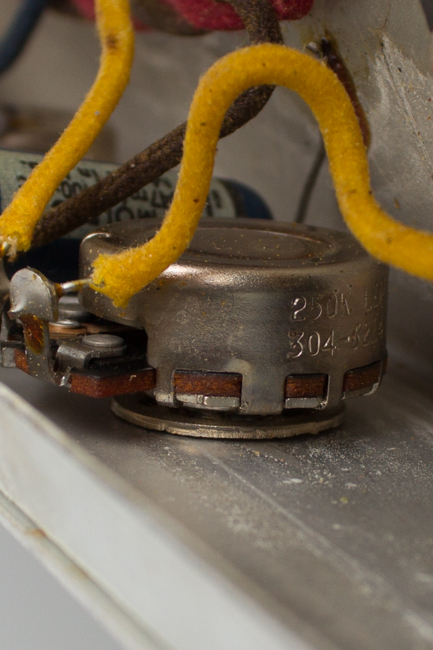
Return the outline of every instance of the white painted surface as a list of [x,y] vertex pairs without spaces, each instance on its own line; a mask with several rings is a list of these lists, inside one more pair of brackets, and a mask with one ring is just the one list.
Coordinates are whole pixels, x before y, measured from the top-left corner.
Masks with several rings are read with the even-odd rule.
[[121,645],[111,637],[75,599],[71,596],[45,568],[17,542],[5,528],[0,527],[0,647],[4,650],[120,650]]
[[146,629],[158,645],[183,650],[221,650],[310,650],[311,646],[266,611],[245,586],[231,566],[226,568],[219,558],[200,546],[193,535],[166,515],[150,500],[98,460],[88,454],[70,437],[3,384],[0,384],[0,410],[4,413],[0,429],[0,447],[4,450],[0,462],[0,490],[11,501],[19,504],[24,513],[33,518],[53,542],[59,545],[84,572],[84,581],[91,579],[124,612]]

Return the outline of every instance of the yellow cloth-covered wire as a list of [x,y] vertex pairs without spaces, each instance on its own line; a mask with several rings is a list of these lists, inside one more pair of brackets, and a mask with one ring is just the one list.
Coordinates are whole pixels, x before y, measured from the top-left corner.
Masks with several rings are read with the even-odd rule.
[[5,210],[0,220],[0,240],[3,252],[13,255],[19,250],[27,250],[30,246],[33,230],[55,190],[63,179],[85,154],[116,106],[128,82],[134,54],[134,33],[130,17],[129,0],[96,0],[97,23],[102,49],[99,71],[94,83],[76,114],[57,142],[33,171],[28,179],[15,195],[11,203]]
[[297,92],[311,108],[319,124],[326,148],[339,206],[348,226],[369,252],[381,260],[424,278],[433,280],[433,235],[410,228],[393,220],[379,205],[372,194],[366,152],[360,128],[351,102],[344,88],[334,73],[323,64],[295,50],[280,45],[263,44],[236,51],[217,61],[202,78],[194,96],[189,115],[182,162],[173,202],[158,233],[145,245],[113,255],[101,255],[94,261],[93,286],[110,297],[116,305],[126,305],[130,298],[178,258],[188,245],[198,224],[206,199],[212,173],[220,126],[226,111],[237,96],[247,88],[264,84],[272,84],[284,86]]

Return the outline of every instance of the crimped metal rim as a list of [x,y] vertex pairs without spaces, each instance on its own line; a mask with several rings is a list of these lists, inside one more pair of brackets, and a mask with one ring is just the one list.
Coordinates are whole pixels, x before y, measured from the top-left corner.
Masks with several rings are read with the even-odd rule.
[[142,394],[113,397],[111,407],[114,414],[130,423],[145,429],[185,436],[222,439],[261,439],[284,438],[305,434],[316,434],[340,425],[344,417],[344,406],[329,410],[316,410],[288,411],[276,416],[242,416],[228,413],[192,411],[184,408],[175,409],[162,406]]

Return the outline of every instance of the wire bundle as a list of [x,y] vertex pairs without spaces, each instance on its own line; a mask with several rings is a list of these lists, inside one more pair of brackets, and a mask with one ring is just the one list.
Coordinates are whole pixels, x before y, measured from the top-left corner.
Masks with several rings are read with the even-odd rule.
[[123,93],[128,82],[134,54],[134,34],[130,18],[128,0],[96,0],[99,33],[102,46],[100,66],[96,80],[70,124],[53,147],[15,195],[12,202],[5,210],[0,221],[0,236],[3,253],[13,255],[20,250],[26,250],[30,247],[33,230],[54,191],[68,173],[83,157],[107,121]]
[[221,123],[228,108],[237,96],[248,87],[266,83],[284,86],[298,93],[311,109],[319,124],[327,153],[340,210],[348,226],[369,252],[381,260],[395,265],[409,272],[433,281],[433,235],[410,228],[393,220],[380,206],[374,198],[370,183],[367,155],[362,132],[352,101],[335,73],[325,65],[309,56],[282,45],[263,44],[239,50],[223,57],[212,66],[199,82],[190,110],[179,177],[173,201],[160,229],[153,239],[141,246],[113,255],[100,255],[94,263],[93,288],[109,296],[119,306],[126,305],[132,296],[153,280],[180,256],[190,243],[201,216],[210,184]]
[[[142,152],[135,156],[99,182],[91,186],[80,194],[65,201],[58,206],[46,212],[36,226],[32,241],[32,247],[38,247],[50,242],[99,216],[179,164],[182,156],[183,144],[186,128],[185,122],[179,126]],[[277,16],[268,0],[254,0],[254,11],[251,11],[251,0],[231,0],[232,5],[242,19],[251,43],[256,44],[268,42],[281,44],[283,41]],[[250,89],[240,96],[227,113],[220,132],[220,137],[226,137],[255,117],[264,107],[272,94],[273,88],[268,86]]]
[[[223,131],[233,129],[233,123],[239,125],[239,111],[235,111],[225,127],[228,111],[238,96],[249,98],[244,92],[252,87],[264,94],[266,104],[274,85],[281,85],[297,92],[313,111],[321,130],[341,212],[349,227],[366,249],[379,259],[420,277],[433,281],[433,234],[408,227],[392,219],[378,204],[371,189],[366,149],[359,121],[352,100],[337,75],[322,62],[282,45],[267,43],[238,50],[218,60],[201,79],[193,99],[187,125],[179,178],[173,200],[159,232],[147,244],[112,255],[101,255],[96,259],[91,280],[95,289],[106,294],[118,305],[123,305],[178,258],[190,243],[204,207],[212,174],[217,142]],[[102,44],[101,64],[97,79],[77,114],[57,143],[17,193],[0,220],[0,243],[4,255],[27,249],[30,245],[34,228],[57,185],[83,155],[114,108],[126,85],[132,61],[133,35],[128,0],[96,0],[98,25]],[[244,11],[260,0],[232,0]],[[248,106],[254,115],[258,112],[256,99]],[[253,115],[246,110],[242,115],[243,123]],[[182,146],[183,130],[178,135]],[[278,28],[274,38],[280,39]]]
[[[239,17],[230,5],[216,2],[213,0],[168,0],[172,6],[188,20],[193,25],[198,29],[209,30],[238,30],[243,28],[243,24]],[[280,20],[293,20],[300,19],[310,11],[313,4],[313,0],[272,0],[272,4]],[[254,12],[254,0],[251,0],[251,11]]]

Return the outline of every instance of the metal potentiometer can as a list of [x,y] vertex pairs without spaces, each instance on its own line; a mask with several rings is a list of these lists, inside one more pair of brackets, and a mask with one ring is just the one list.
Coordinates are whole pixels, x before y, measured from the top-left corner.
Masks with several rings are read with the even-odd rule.
[[[203,219],[188,250],[153,282],[134,297],[126,308],[118,308],[105,296],[89,288],[84,289],[82,297],[84,307],[97,316],[147,332],[147,362],[157,370],[154,391],[144,394],[126,395],[115,398],[112,409],[121,417],[148,428],[190,435],[227,438],[266,438],[318,432],[341,423],[345,399],[373,393],[379,387],[386,361],[385,335],[388,268],[370,256],[349,234],[305,225],[264,221]],[[113,253],[148,241],[159,228],[160,220],[114,224],[88,236],[81,245],[81,276],[88,277],[94,259],[101,253]]]

